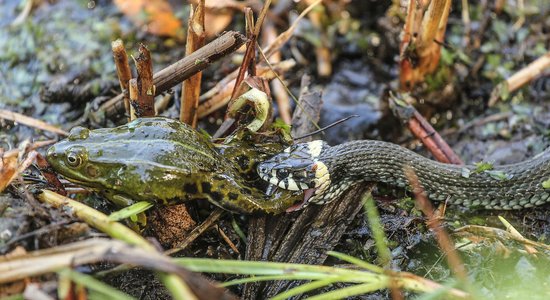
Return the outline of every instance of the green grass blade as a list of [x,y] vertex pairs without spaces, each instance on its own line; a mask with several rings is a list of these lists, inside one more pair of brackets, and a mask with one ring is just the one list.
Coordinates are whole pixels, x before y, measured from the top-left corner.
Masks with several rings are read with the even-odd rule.
[[141,201],[134,204],[124,208],[112,213],[108,216],[108,219],[112,221],[119,221],[136,215],[147,210],[153,206],[152,202],[145,201]]
[[[238,279],[233,280],[225,282],[220,285],[225,287],[240,284],[248,283],[252,282],[269,281],[277,280],[282,281],[287,280],[313,280],[312,276],[294,275],[267,275],[265,276],[254,276]],[[324,276],[320,276],[317,278],[328,278],[325,274]],[[340,278],[337,276],[333,276],[330,278]]]
[[327,286],[335,282],[339,282],[339,276],[334,278],[330,278],[318,280],[303,284],[279,294],[272,298],[271,300],[281,300],[286,299],[291,297],[309,292],[322,287]]
[[319,295],[313,296],[308,298],[308,300],[321,300],[328,299],[332,300],[337,299],[341,299],[358,295],[368,294],[381,289],[387,288],[386,284],[381,282],[377,283],[368,283],[355,285],[348,287],[328,292]]
[[247,239],[246,235],[242,230],[236,221],[235,217],[233,216],[231,220],[231,224],[233,229],[235,232],[241,239],[245,244],[247,243]]
[[391,262],[391,253],[387,245],[386,239],[385,235],[384,230],[381,224],[379,214],[375,204],[371,192],[366,192],[362,199],[370,228],[373,234],[373,239],[374,239],[378,254],[378,258],[379,258],[383,266],[389,267]]
[[327,276],[342,275],[347,275],[361,277],[372,275],[373,276],[378,275],[363,271],[322,266],[271,262],[255,261],[216,260],[200,258],[177,258],[173,260],[178,264],[187,268],[192,271],[214,273],[226,273],[244,275],[287,275],[285,276],[297,275],[307,277],[306,279],[321,279]]
[[380,267],[373,264],[371,264],[355,257],[347,255],[346,254],[334,251],[329,251],[327,254],[331,256],[335,257],[341,260],[352,264],[378,274],[382,274],[384,271],[384,269]]
[[60,276],[68,277],[74,282],[84,286],[89,289],[89,290],[101,295],[107,299],[120,300],[133,300],[134,298],[104,283],[90,276],[69,269],[65,269],[58,272]]

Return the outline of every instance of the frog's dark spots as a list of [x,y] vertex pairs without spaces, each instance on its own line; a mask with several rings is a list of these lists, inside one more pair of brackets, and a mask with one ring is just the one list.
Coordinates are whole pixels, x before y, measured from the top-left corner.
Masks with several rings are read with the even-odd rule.
[[220,203],[222,201],[223,197],[223,195],[221,193],[217,192],[211,192],[210,195],[213,201],[218,202],[216,203]]
[[198,191],[197,186],[194,184],[185,184],[184,187],[184,191],[187,193],[192,194],[196,194]]
[[239,195],[235,193],[231,192],[229,194],[228,192],[228,197],[232,200],[237,200]]
[[211,191],[211,184],[207,182],[202,182],[201,185],[202,189],[202,193],[210,193]]
[[250,194],[253,192],[251,190],[247,188],[243,188],[243,190],[246,194]]
[[244,168],[248,167],[249,163],[249,157],[248,157],[245,155],[240,155],[236,157],[236,160],[239,165]]

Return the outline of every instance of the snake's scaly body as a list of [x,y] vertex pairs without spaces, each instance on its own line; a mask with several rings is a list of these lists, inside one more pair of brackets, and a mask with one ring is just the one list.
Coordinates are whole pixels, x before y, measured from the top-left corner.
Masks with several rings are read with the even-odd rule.
[[550,189],[544,187],[542,183],[550,181],[550,148],[533,158],[519,163],[494,167],[488,171],[476,171],[476,167],[469,165],[463,166],[440,163],[421,156],[409,150],[394,144],[380,141],[365,140],[349,142],[332,147],[320,141],[294,145],[286,151],[259,165],[258,170],[262,178],[282,188],[302,190],[306,191],[308,201],[320,204],[329,202],[340,195],[353,184],[364,181],[381,182],[402,187],[408,186],[408,180],[404,169],[409,168],[416,174],[423,189],[431,200],[440,201],[447,201],[452,204],[489,209],[518,209],[532,207],[550,202]]

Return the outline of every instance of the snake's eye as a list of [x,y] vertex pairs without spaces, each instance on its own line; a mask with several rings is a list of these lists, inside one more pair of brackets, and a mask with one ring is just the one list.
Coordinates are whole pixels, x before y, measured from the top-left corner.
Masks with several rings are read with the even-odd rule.
[[284,169],[280,169],[276,171],[278,172],[276,173],[278,178],[281,179],[287,178],[289,174],[288,170]]

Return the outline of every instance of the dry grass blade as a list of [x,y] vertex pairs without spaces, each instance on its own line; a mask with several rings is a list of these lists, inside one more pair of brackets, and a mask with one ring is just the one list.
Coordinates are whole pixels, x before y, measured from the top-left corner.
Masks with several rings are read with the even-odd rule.
[[176,247],[165,252],[166,255],[170,255],[176,253],[185,249],[198,237],[209,228],[214,225],[214,224],[224,212],[224,210],[218,208],[211,213],[207,219],[198,226],[194,228],[184,241],[183,241]]
[[[271,86],[272,94],[275,99],[277,103],[280,118],[287,124],[290,124],[292,120],[291,114],[290,101],[286,88],[283,86],[283,82],[277,80],[271,82]],[[276,30],[273,22],[267,22],[264,27],[263,34],[262,36],[265,44],[270,44],[275,40],[276,36]],[[276,51],[269,60],[270,65],[281,62],[281,55],[280,51]]]
[[[247,35],[246,50],[240,67],[237,75],[231,96],[230,101],[238,96],[247,71],[249,72],[249,76],[255,76],[256,74],[255,57],[256,51],[255,51],[257,36],[254,32],[256,27],[254,26],[261,26],[261,24],[254,25],[253,13],[251,9],[247,8],[245,10],[245,17],[247,29]],[[263,12],[267,6],[268,8],[268,3],[265,2]]]
[[[197,116],[197,110],[199,101],[202,72],[199,71],[195,74],[183,82],[182,87],[180,121],[190,125],[196,128]],[[200,48],[204,46],[205,38],[205,0],[200,0],[195,11],[191,6],[188,28],[186,48],[186,56],[191,54]]]
[[[38,199],[43,202],[51,205],[57,208],[62,208],[66,211],[70,211],[77,217],[81,219],[91,226],[98,229],[115,238],[131,244],[151,253],[151,255],[157,255],[158,253],[154,246],[135,232],[120,223],[111,221],[108,216],[92,208],[71,199],[47,190],[43,190],[41,194],[38,195]],[[179,278],[179,274],[169,274],[161,272],[158,275],[160,279],[170,291],[173,297],[177,299],[191,299],[195,297],[186,283],[190,282],[194,278],[188,276]]]
[[414,194],[418,206],[428,219],[427,224],[434,233],[437,241],[440,247],[446,255],[447,260],[450,268],[453,273],[461,282],[466,283],[468,279],[465,268],[449,236],[443,228],[441,220],[438,218],[434,217],[433,208],[426,195],[417,176],[411,168],[406,168],[404,171]]
[[[550,251],[550,245],[530,240],[507,231],[502,229],[490,227],[475,225],[468,225],[459,228],[454,231],[453,234],[463,237],[467,238],[476,237],[475,240],[479,240],[478,236],[479,237],[491,238],[497,240],[504,242],[509,241],[514,241],[533,248],[538,249],[545,251]],[[539,251],[535,251],[535,253]]]
[[0,256],[0,283],[11,282],[29,277],[58,271],[63,269],[81,265],[106,261],[141,266],[153,270],[175,274],[180,278],[184,278],[192,290],[187,294],[173,295],[177,299],[236,299],[236,297],[222,288],[213,286],[209,281],[187,270],[176,264],[169,258],[159,253],[133,246],[118,240],[100,239],[89,239],[86,240],[21,255]]
[[0,118],[13,121],[31,127],[46,131],[49,131],[60,135],[67,136],[68,132],[56,127],[46,123],[46,122],[26,116],[22,114],[6,110],[0,109]]
[[134,247],[121,241],[104,239],[91,239],[69,244],[37,251],[19,256],[0,256],[0,283],[4,283],[22,279],[28,277],[57,271],[62,268],[75,266],[103,261],[114,261],[122,263],[131,263],[159,270],[174,272],[179,272],[180,267],[171,263],[168,258],[157,254],[153,254],[149,251]]
[[540,57],[525,67],[514,74],[506,80],[495,87],[491,94],[489,102],[489,106],[493,106],[499,99],[504,98],[503,95],[513,92],[542,74],[542,72],[550,67],[550,52],[547,52],[546,54]]
[[322,2],[322,0],[317,0],[311,4],[305,9],[302,12],[295,20],[291,26],[284,32],[279,35],[268,47],[262,49],[268,59],[277,51],[281,48],[280,47],[289,40],[297,26],[300,20],[302,19],[314,8]]

